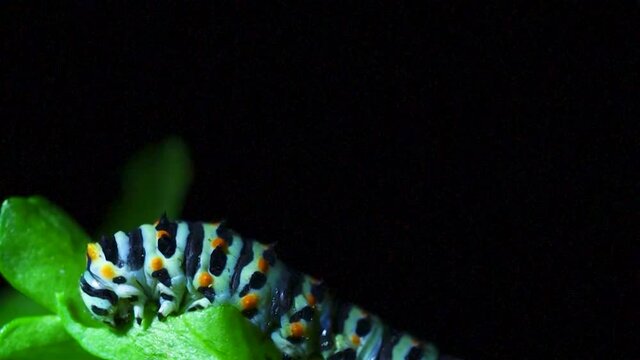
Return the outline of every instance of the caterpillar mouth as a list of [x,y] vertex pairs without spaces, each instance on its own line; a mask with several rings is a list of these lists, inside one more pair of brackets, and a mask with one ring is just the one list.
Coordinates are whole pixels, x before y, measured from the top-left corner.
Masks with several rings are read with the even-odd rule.
[[131,317],[128,313],[127,315],[114,317],[113,324],[116,328],[117,327],[130,323]]

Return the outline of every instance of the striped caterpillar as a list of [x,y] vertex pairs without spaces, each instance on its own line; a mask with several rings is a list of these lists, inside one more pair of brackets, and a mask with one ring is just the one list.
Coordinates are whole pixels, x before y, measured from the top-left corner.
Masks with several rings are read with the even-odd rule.
[[283,359],[304,359],[314,355],[333,360],[344,359],[420,359],[434,360],[438,357],[436,348],[430,343],[420,341],[408,334],[392,330],[377,317],[352,304],[337,300],[327,292],[323,282],[289,268],[278,260],[272,245],[266,245],[242,237],[221,223],[170,221],[163,215],[154,225],[144,224],[127,233],[120,231],[87,246],[87,267],[80,279],[81,296],[94,317],[115,327],[131,320],[131,308],[137,326],[141,325],[145,304],[153,300],[159,304],[157,316],[160,320],[170,315],[228,303],[236,306],[246,318],[270,337],[283,354]]

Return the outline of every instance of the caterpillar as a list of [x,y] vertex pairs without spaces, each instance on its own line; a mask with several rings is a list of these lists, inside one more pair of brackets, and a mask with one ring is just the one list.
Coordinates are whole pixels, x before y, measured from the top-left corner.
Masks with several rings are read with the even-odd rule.
[[383,359],[436,360],[439,353],[432,343],[420,341],[407,333],[395,331],[383,323],[380,318],[355,305],[337,299],[327,291],[324,282],[290,268],[277,259],[273,246],[240,236],[223,223],[171,221],[164,215],[154,224],[144,224],[129,232],[119,231],[87,245],[87,266],[80,279],[80,293],[86,306],[95,318],[116,327],[131,320],[131,311],[137,327],[141,325],[145,303],[155,301],[158,305],[157,317],[160,321],[168,316],[186,311],[194,311],[226,303],[233,304],[251,322],[271,338],[283,355],[283,359],[301,359],[320,355],[328,360]]

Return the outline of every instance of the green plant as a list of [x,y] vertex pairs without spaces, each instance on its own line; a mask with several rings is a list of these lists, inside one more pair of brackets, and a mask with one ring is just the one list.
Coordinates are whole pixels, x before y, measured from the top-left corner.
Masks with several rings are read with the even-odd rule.
[[[0,293],[0,358],[23,359],[49,358],[84,359],[104,358],[109,359],[248,359],[281,358],[279,351],[233,307],[221,306],[170,317],[164,321],[152,321],[153,308],[146,313],[148,327],[116,330],[94,320],[86,309],[79,295],[78,281],[85,265],[85,247],[92,240],[83,229],[60,208],[40,196],[26,198],[16,197],[5,200],[0,211],[0,273],[15,289],[4,288]],[[174,218],[178,216],[191,178],[192,170],[186,146],[178,139],[169,139],[163,143],[145,149],[133,157],[123,171],[123,197],[115,202],[100,229],[102,233],[112,232],[116,229],[131,228],[155,218],[164,211]]]

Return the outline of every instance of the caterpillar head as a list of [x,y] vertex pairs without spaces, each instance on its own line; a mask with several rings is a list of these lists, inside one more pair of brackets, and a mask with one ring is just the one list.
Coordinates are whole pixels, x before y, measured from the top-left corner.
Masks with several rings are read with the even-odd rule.
[[105,255],[101,247],[98,243],[89,243],[87,249],[87,267],[80,280],[80,293],[85,304],[94,317],[113,326],[120,322],[119,315],[118,317],[120,300],[117,294],[113,290],[113,280],[115,269],[112,263],[105,259]]
[[94,317],[99,320],[114,326],[116,325],[116,315],[118,312],[118,304],[119,300],[115,292],[107,288],[101,283],[100,279],[93,274],[90,270],[86,270],[81,277],[80,282],[80,293],[85,304]]

